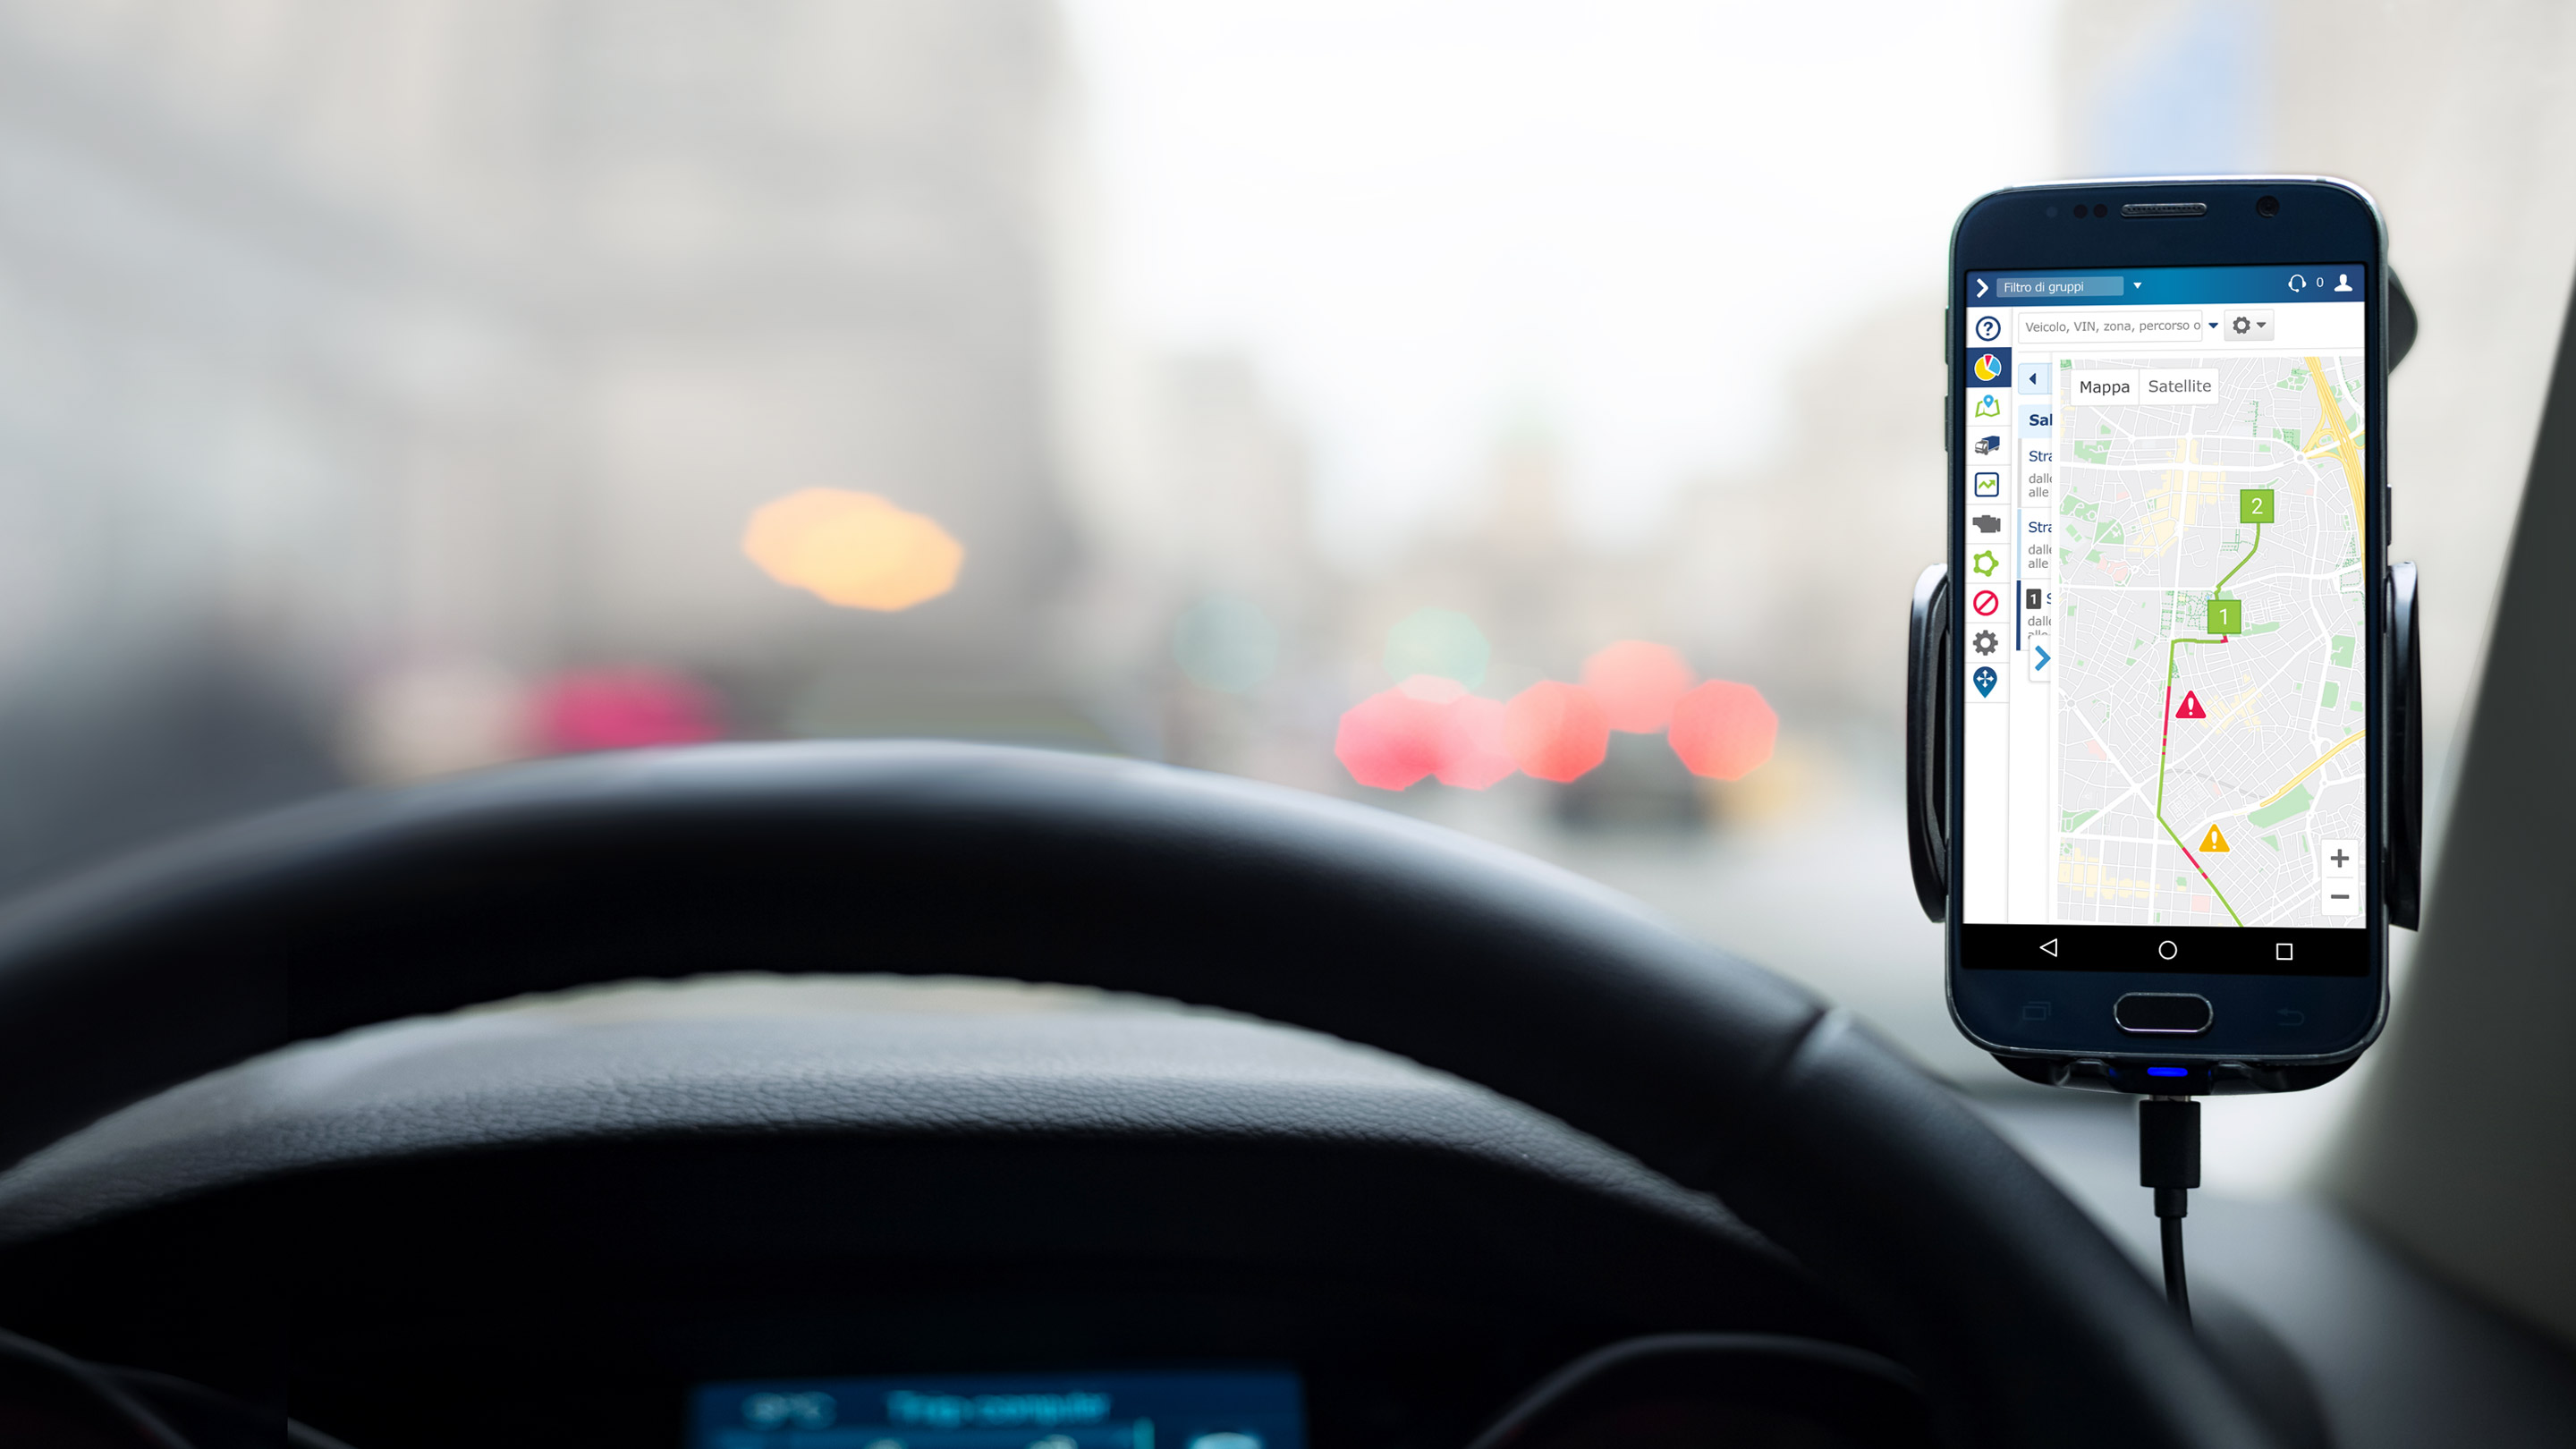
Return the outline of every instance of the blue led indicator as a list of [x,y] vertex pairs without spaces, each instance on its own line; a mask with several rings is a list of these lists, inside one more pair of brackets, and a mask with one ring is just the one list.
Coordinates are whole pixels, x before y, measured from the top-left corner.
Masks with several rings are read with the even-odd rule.
[[2176,1066],[2151,1066],[2147,1068],[2147,1074],[2153,1077],[2179,1078],[2188,1076],[2188,1069]]

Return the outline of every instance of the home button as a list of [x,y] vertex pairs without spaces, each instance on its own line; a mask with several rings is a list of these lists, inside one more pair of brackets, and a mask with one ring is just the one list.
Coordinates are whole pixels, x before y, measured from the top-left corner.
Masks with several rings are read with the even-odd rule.
[[2114,1008],[2115,1023],[2124,1031],[2139,1034],[2194,1035],[2208,1030],[2213,1020],[2213,1009],[2206,997],[2185,993],[2132,993],[2118,998]]

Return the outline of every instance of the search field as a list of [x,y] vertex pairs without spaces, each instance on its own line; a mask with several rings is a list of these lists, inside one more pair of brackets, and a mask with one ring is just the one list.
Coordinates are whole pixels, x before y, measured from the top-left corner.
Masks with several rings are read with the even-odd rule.
[[2017,312],[2013,329],[2016,347],[2098,343],[2161,343],[2190,342],[2211,332],[2200,309],[2185,310],[2126,307],[2113,309],[2053,309]]

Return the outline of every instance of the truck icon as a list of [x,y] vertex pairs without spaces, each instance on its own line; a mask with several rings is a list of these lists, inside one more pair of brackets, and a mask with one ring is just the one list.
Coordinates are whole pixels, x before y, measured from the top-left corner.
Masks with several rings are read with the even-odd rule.
[[1989,435],[1978,439],[1974,443],[1974,450],[1977,454],[1984,455],[1993,453],[2000,447],[2001,439],[1996,435]]

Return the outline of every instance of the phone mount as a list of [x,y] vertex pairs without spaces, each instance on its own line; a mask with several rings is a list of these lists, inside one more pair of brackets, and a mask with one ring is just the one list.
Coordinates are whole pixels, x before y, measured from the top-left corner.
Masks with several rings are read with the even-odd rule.
[[[1910,854],[1914,884],[1924,913],[1936,924],[1947,920],[1950,891],[1949,829],[1952,692],[1961,670],[1946,564],[1925,569],[1914,586],[1908,649],[1906,788]],[[2423,816],[2423,722],[2417,565],[2407,562],[2391,565],[2384,581],[2387,628],[2386,719],[2380,744],[2389,786],[2386,837],[2380,877],[2388,924],[2416,930],[2420,919]],[[2274,1091],[2303,1089],[2341,1074],[2349,1062],[2324,1067],[2240,1068],[2223,1084],[2214,1080],[2197,1091]],[[1997,1060],[2014,1073],[2045,1084],[2139,1090],[2113,1081],[2075,1080],[2078,1063],[1997,1055]]]

